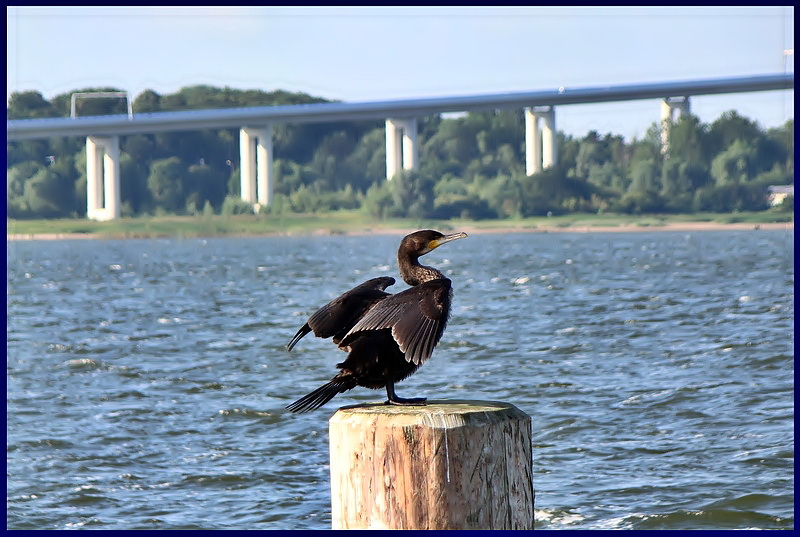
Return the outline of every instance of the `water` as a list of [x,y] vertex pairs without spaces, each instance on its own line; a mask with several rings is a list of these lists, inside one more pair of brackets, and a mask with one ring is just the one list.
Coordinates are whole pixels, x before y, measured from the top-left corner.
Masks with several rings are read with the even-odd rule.
[[[7,526],[11,529],[330,529],[327,420],[339,405],[384,400],[385,394],[358,387],[311,414],[293,415],[282,408],[330,378],[344,355],[329,342],[308,336],[289,354],[284,346],[314,308],[370,277],[395,274],[396,236],[182,240],[47,241],[8,242],[7,323]],[[790,528],[794,526],[793,363],[793,232],[779,231],[478,235],[448,244],[425,258],[454,280],[455,296],[450,325],[431,360],[397,389],[400,396],[509,401],[532,416],[536,528],[557,529]]]

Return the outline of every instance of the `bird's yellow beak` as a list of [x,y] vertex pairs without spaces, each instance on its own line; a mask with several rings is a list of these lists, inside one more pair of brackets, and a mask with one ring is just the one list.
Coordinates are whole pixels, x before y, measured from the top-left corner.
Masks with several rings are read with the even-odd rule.
[[463,232],[459,232],[457,233],[449,234],[437,239],[431,240],[428,245],[429,249],[428,251],[432,250],[440,246],[445,243],[461,238],[465,238],[469,235]]

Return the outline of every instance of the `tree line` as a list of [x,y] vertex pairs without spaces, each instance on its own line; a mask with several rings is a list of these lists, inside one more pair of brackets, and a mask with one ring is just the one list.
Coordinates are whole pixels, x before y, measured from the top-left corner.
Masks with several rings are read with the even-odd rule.
[[[794,162],[793,119],[778,128],[767,129],[731,110],[707,125],[694,116],[681,116],[670,129],[669,152],[662,154],[659,124],[653,123],[643,138],[626,142],[622,136],[591,131],[580,139],[558,132],[558,160],[555,166],[529,177],[525,173],[524,123],[522,110],[494,110],[445,119],[435,115],[418,119],[419,169],[402,172],[390,182],[385,180],[385,132],[383,120],[273,126],[274,199],[266,213],[298,212],[303,213],[359,208],[379,218],[393,216],[423,218],[508,218],[573,212],[686,213],[701,211],[725,212],[768,209],[766,186],[793,184]],[[120,136],[122,216],[154,214],[242,213],[253,210],[240,200],[238,128]],[[86,210],[86,158],[84,137],[62,137],[7,143],[7,216],[14,218],[84,217]],[[202,85],[183,88],[174,94],[162,95],[147,89],[132,102],[134,114],[163,111],[330,102],[301,93],[230,89]],[[37,91],[11,93],[7,110],[7,119],[69,117],[71,92],[47,100]],[[79,100],[79,116],[128,113],[124,99]],[[114,88],[88,88],[75,91],[119,91]],[[793,210],[791,197],[781,209]]]

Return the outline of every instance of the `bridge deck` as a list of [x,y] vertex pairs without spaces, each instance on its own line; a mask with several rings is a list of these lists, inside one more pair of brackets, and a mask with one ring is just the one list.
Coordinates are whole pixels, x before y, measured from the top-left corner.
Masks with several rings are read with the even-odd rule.
[[205,129],[233,128],[286,123],[308,123],[423,116],[437,113],[525,107],[569,105],[646,99],[793,89],[793,74],[782,74],[607,86],[568,88],[524,92],[347,103],[342,102],[298,105],[176,111],[138,114],[130,118],[125,115],[93,116],[74,118],[54,118],[7,121],[7,137],[9,141],[46,138],[56,136],[103,136]]

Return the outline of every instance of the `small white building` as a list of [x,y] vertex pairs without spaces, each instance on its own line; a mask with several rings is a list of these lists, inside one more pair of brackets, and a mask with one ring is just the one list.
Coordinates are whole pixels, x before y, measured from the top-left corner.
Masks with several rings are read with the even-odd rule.
[[771,206],[776,206],[783,202],[785,198],[794,196],[794,185],[789,185],[785,186],[768,186],[768,201]]

